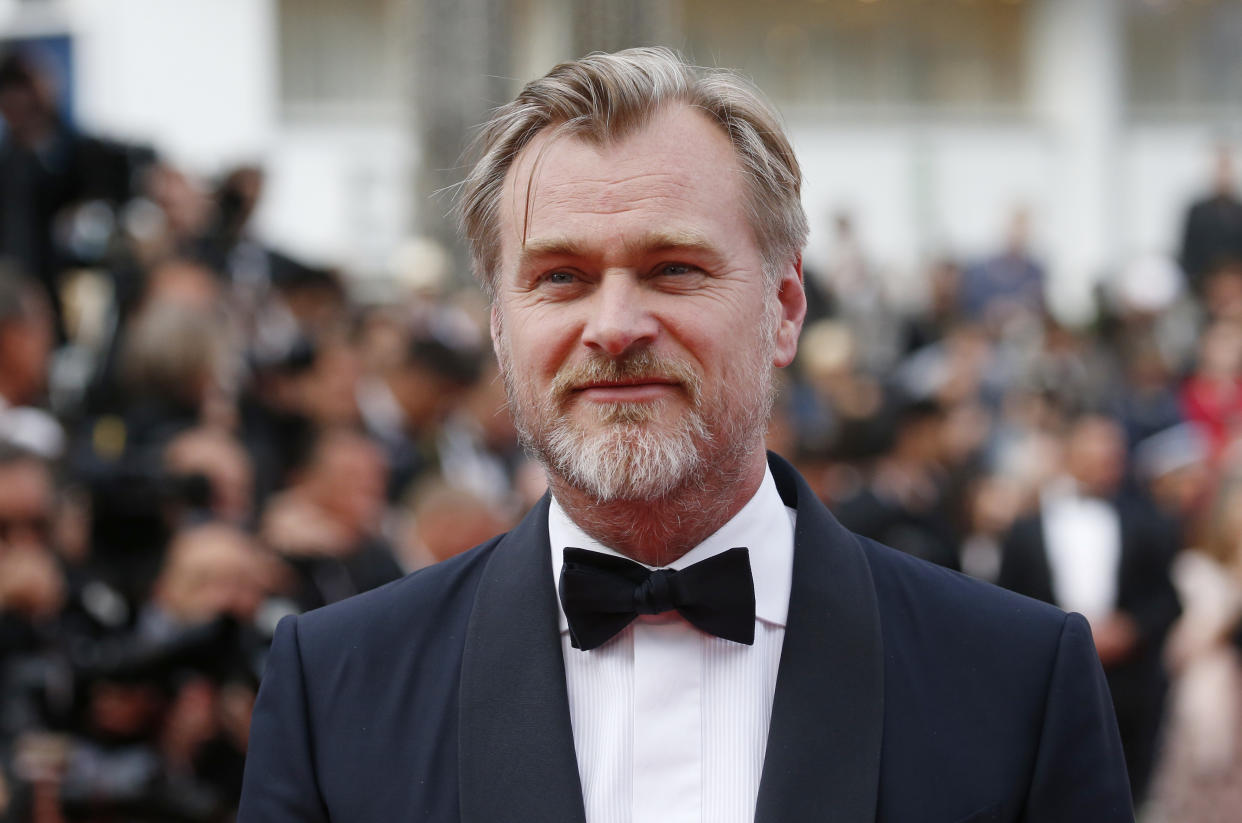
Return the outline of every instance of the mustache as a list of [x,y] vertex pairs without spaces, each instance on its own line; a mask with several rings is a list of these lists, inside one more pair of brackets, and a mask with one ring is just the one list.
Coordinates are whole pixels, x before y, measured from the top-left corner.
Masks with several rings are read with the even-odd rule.
[[641,349],[618,358],[594,353],[586,360],[563,369],[555,376],[551,385],[551,395],[559,401],[584,385],[599,382],[639,381],[649,379],[679,384],[687,393],[692,403],[697,403],[701,390],[701,381],[697,373],[684,361],[674,358],[657,355],[649,349]]

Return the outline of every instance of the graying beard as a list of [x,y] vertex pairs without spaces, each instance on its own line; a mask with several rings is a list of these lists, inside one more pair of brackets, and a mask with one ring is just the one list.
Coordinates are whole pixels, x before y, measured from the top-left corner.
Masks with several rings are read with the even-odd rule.
[[[542,446],[520,413],[513,416],[521,442],[526,452],[575,487],[602,502],[618,500],[658,501],[679,489],[705,488],[709,480],[704,476],[703,453],[714,439],[699,411],[694,408],[677,431],[667,433],[647,431],[643,425],[656,417],[660,404],[609,403],[597,408],[608,428],[592,436],[576,431],[566,415],[556,411],[547,397],[535,404],[543,415],[552,419]],[[757,436],[762,435],[775,400],[775,386],[769,378],[761,403],[742,419],[728,419],[726,429],[719,433],[728,449],[725,467],[741,461]],[[586,364],[577,374],[559,373],[553,386],[570,385],[587,373],[594,377],[618,377],[646,373],[652,362],[650,351],[642,351],[621,363],[601,361]],[[507,342],[497,315],[497,354],[511,409],[522,408],[511,376]],[[769,361],[775,344],[775,322],[779,307],[774,290],[765,290],[764,306],[768,319],[762,344],[762,358]],[[739,396],[750,389],[749,378],[726,388],[733,408],[745,408],[753,398]],[[688,369],[678,373],[695,406],[700,392],[698,376]]]
[[666,497],[673,491],[699,479],[702,469],[702,447],[712,440],[700,415],[692,412],[677,430],[669,432],[653,430],[644,425],[656,415],[657,407],[637,404],[610,404],[601,409],[607,428],[595,434],[583,434],[563,417],[550,427],[544,448],[544,457],[566,481],[600,501],[629,500],[654,500]]

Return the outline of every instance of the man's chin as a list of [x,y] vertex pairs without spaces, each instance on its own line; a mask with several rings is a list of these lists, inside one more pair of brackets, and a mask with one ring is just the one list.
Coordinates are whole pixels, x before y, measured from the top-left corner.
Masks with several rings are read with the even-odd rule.
[[629,401],[609,402],[585,401],[580,400],[564,411],[563,417],[568,424],[573,426],[586,437],[607,435],[611,433],[622,432],[629,436],[643,429],[657,435],[673,433],[695,424],[686,420],[693,413],[681,405],[671,402],[668,397],[654,401],[633,402]]
[[550,435],[539,451],[546,465],[566,484],[601,502],[631,501],[652,502],[668,497],[698,475],[701,462],[700,444],[692,425],[669,430],[649,421],[641,423],[616,422],[583,428],[565,424]]

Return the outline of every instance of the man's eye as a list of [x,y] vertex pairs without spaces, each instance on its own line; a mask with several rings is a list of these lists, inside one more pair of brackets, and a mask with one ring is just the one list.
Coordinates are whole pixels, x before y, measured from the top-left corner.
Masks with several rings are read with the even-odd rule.
[[688,264],[672,263],[661,265],[656,272],[663,275],[680,276],[693,273],[698,269]]
[[577,276],[570,272],[566,271],[556,271],[547,275],[545,279],[549,283],[556,285],[567,285],[577,282]]

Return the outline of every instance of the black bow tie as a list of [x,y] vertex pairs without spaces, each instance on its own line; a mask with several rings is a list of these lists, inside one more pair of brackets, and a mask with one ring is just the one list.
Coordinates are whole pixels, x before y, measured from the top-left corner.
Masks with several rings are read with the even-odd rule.
[[656,614],[676,610],[693,625],[707,633],[750,646],[754,639],[755,597],[747,548],[733,548],[680,570],[664,569],[651,570],[630,560],[578,548],[565,548],[559,586],[560,598],[568,622],[572,644],[576,649],[589,650],[600,646],[622,630],[640,614]]

